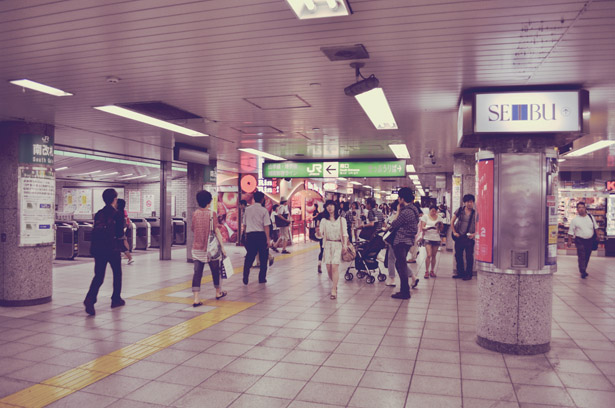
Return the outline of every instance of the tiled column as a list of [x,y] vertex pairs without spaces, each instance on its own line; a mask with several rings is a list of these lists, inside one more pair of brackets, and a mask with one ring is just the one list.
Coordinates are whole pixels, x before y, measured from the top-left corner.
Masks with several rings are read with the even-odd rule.
[[20,246],[20,213],[18,189],[19,177],[18,173],[20,158],[20,141],[21,135],[44,135],[53,138],[54,132],[54,127],[49,125],[19,122],[0,122],[0,141],[2,145],[0,152],[0,306],[24,306],[40,304],[51,301],[52,293],[52,266],[53,248],[52,243],[35,246]]

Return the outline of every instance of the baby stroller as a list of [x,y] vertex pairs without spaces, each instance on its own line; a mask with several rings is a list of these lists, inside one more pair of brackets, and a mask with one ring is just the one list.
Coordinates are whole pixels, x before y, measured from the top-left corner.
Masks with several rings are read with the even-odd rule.
[[344,277],[348,281],[352,280],[354,276],[350,269],[357,269],[356,275],[360,280],[365,277],[367,283],[372,284],[374,283],[376,279],[373,275],[377,270],[378,274],[378,281],[382,282],[386,280],[387,276],[381,272],[377,258],[379,252],[387,246],[382,238],[383,232],[378,232],[369,240],[365,241],[361,241],[356,244],[356,256],[353,264],[350,265],[347,270]]

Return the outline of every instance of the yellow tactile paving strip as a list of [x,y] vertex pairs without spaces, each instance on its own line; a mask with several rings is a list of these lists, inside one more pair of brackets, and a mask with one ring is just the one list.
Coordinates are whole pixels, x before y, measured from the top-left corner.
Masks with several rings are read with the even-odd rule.
[[[0,399],[0,408],[35,408],[44,407],[143,359],[191,336],[224,320],[254,305],[255,303],[231,301],[223,301],[209,300],[203,303],[217,308],[205,313],[125,347],[69,370],[35,385]],[[191,287],[191,280],[183,283],[132,297],[134,299],[175,303],[192,303],[192,299],[173,297],[168,295]],[[289,254],[276,257],[276,261],[311,251],[316,247],[312,246]],[[235,267],[234,273],[242,273],[243,267]],[[203,282],[211,282],[211,276],[203,278]]]

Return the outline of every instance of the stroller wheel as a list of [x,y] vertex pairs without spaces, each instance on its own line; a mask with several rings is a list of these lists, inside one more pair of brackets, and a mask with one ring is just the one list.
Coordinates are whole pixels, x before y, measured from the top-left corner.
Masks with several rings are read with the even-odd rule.
[[366,274],[362,271],[357,271],[356,276],[357,274],[357,278],[361,279],[365,277]]
[[379,273],[378,277],[378,281],[381,282],[382,282],[386,281],[387,277],[387,276],[381,273]]
[[366,282],[369,284],[373,284],[375,282],[376,278],[373,276],[369,275],[366,279]]
[[352,273],[348,272],[346,272],[344,276],[345,278],[345,280],[349,281],[353,280],[354,276]]

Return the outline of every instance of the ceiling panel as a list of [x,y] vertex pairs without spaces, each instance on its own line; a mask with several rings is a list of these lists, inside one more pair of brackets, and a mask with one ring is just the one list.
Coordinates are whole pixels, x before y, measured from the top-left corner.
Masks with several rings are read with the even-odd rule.
[[[456,148],[456,110],[461,90],[473,87],[564,84],[579,84],[590,90],[592,110],[591,137],[615,138],[615,73],[615,1],[553,0],[547,2],[495,0],[469,1],[430,0],[349,0],[355,14],[347,17],[299,21],[284,0],[147,0],[125,1],[74,0],[70,1],[7,0],[0,2],[0,77],[0,119],[14,118],[55,123],[58,143],[84,148],[157,159],[168,156],[175,140],[207,147],[222,169],[236,169],[242,157],[237,147],[254,147],[291,158],[303,153],[306,158],[393,158],[387,144],[396,142],[407,143],[419,172],[452,172],[451,154],[464,151]],[[355,80],[347,61],[330,62],[321,52],[320,47],[359,44],[364,44],[370,55],[363,74],[377,74],[400,128],[395,131],[376,131],[355,100],[344,95],[343,88]],[[159,100],[204,117],[180,123],[213,136],[196,140],[93,110],[96,105]],[[311,106],[299,109],[263,110],[245,101],[247,97],[297,95]],[[26,77],[76,93],[72,98],[55,98],[11,86],[4,81]],[[608,150],[565,162],[565,166],[605,168],[608,154]],[[282,133],[244,134],[236,130],[246,126],[274,127]],[[433,149],[441,160],[437,168],[423,166],[425,154]],[[116,85],[106,82],[107,75],[122,78]]]

